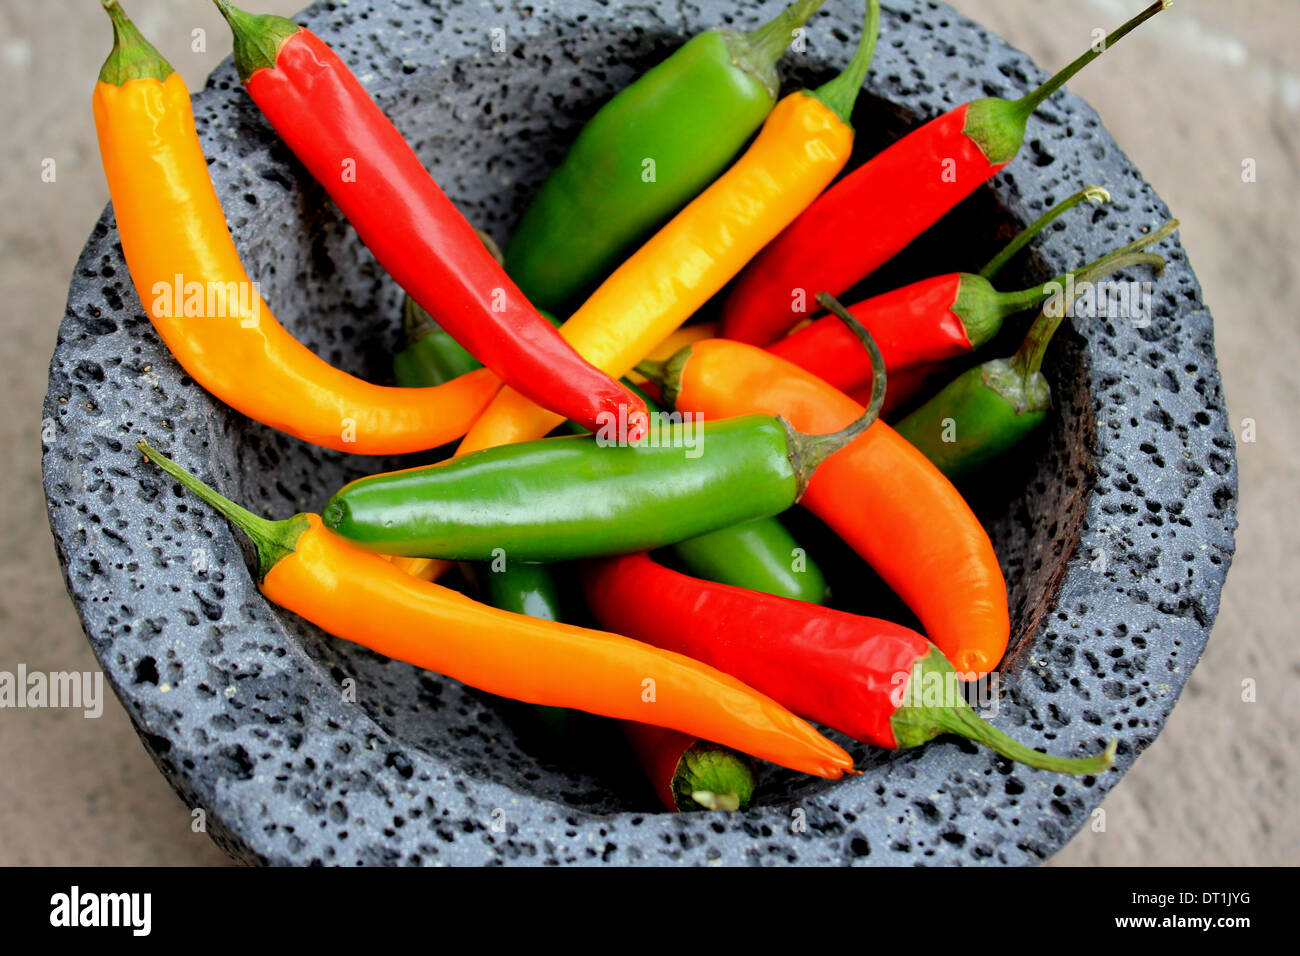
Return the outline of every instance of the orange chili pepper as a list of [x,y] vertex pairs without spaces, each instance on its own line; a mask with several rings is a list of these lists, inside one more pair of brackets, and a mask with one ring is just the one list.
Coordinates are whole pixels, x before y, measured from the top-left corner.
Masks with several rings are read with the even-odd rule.
[[372,385],[329,365],[292,337],[275,319],[242,266],[208,170],[194,124],[189,95],[184,82],[129,21],[115,0],[104,0],[114,26],[114,48],[104,66],[92,98],[100,149],[124,253],[134,285],[158,334],[188,374],[219,399],[252,419],[317,445],[360,454],[396,454],[434,448],[462,436],[498,390],[500,380],[484,369],[435,388],[409,389]]
[[242,530],[258,548],[260,589],[271,600],[337,636],[491,693],[533,704],[578,709],[605,716],[651,723],[705,738],[795,770],[833,779],[853,770],[851,756],[785,708],[720,671],[685,656],[621,636],[498,610],[450,589],[411,576],[380,555],[360,551],[324,527],[318,515],[306,514],[275,522],[256,516],[226,499],[142,441],[137,446],[153,462]]
[[[996,666],[1005,651],[1009,634],[1009,614],[1005,582],[989,537],[958,491],[925,457],[884,422],[875,421],[864,434],[825,461],[814,474],[800,503],[817,515],[869,563],[915,613],[930,638],[964,675],[982,676]],[[756,413],[783,417],[798,429],[814,433],[832,432],[861,417],[864,407],[815,376],[755,346],[723,339],[694,342],[664,365],[666,395],[678,409],[717,418]]]

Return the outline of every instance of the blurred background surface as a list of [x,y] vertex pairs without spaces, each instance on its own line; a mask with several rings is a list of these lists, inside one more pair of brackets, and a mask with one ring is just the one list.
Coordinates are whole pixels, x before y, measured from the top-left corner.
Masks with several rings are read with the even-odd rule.
[[[1105,802],[1106,832],[1083,831],[1051,862],[1056,865],[1240,865],[1300,863],[1300,680],[1297,500],[1300,439],[1300,241],[1300,4],[1293,0],[1181,0],[1170,12],[1126,41],[1069,86],[1096,107],[1110,131],[1184,223],[1181,235],[1215,318],[1219,361],[1238,444],[1241,482],[1239,546],[1210,646],[1162,734]],[[0,0],[0,195],[0,338],[0,445],[8,458],[0,474],[0,670],[88,670],[97,666],[64,590],[47,523],[40,480],[40,410],[47,370],[74,263],[107,198],[90,111],[90,92],[110,41],[109,25],[94,0]],[[204,835],[191,832],[189,812],[146,756],[121,708],[106,686],[105,714],[96,721],[66,710],[0,710],[0,864],[221,864],[227,860]],[[949,0],[961,12],[985,24],[1051,70],[1085,49],[1095,28],[1113,27],[1141,7],[1139,0]],[[211,3],[132,0],[128,11],[195,90],[229,50],[229,34]],[[292,16],[305,0],[249,0],[252,9]],[[1257,441],[1242,444],[1242,419],[1254,419]],[[42,162],[56,160],[56,182],[42,182]],[[1257,682],[1256,702],[1241,700],[1245,679]],[[1242,182],[1243,161],[1255,161],[1256,182]],[[195,49],[194,30],[205,30],[206,50]]]

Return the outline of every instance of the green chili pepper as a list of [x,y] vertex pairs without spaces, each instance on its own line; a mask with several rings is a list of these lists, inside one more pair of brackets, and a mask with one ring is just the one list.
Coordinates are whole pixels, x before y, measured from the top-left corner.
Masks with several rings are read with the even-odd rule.
[[588,292],[640,239],[654,231],[722,173],[775,106],[780,85],[775,66],[797,30],[825,0],[797,0],[773,20],[748,34],[722,29],[700,33],[609,101],[588,123],[527,208],[505,251],[506,271],[535,306],[556,309]]
[[322,513],[324,524],[363,548],[393,555],[483,561],[504,553],[509,561],[544,562],[651,550],[757,518],[777,515],[797,502],[818,465],[863,432],[876,419],[885,392],[884,370],[876,344],[867,336],[875,373],[872,401],[861,419],[837,433],[813,436],[802,434],[781,419],[757,415],[708,422],[663,425],[644,443],[607,446],[609,436],[560,437],[485,449],[435,466],[380,475],[355,481],[334,495]]
[[[777,518],[761,518],[711,532],[676,544],[672,549],[691,572],[702,578],[813,603],[824,603],[829,594],[825,575]],[[404,324],[410,345],[394,359],[396,384],[406,387],[440,384],[479,365],[475,359],[441,330],[427,314],[409,298],[404,305]],[[538,593],[545,573],[541,566],[509,562],[506,570],[486,575],[494,587],[489,602],[496,606],[531,614],[521,608],[521,602]],[[635,384],[626,379],[622,382],[645,401],[652,413],[663,409]],[[517,586],[513,580],[515,568],[526,568]],[[587,431],[573,423],[565,424],[578,435]],[[457,365],[462,355],[475,366]],[[505,603],[497,603],[496,594],[499,590]]]
[[828,583],[821,569],[805,554],[790,531],[777,518],[763,518],[749,521],[680,542],[673,547],[674,552],[694,575],[707,580],[817,604],[824,604],[829,595]]
[[404,387],[420,387],[440,385],[483,366],[408,295],[403,302],[403,325],[408,345],[393,356],[394,376],[398,385]]
[[896,424],[894,428],[952,480],[965,478],[1024,440],[1045,421],[1051,406],[1051,388],[1040,368],[1049,342],[1075,300],[1100,278],[1133,265],[1148,265],[1158,270],[1165,266],[1161,256],[1139,251],[1173,233],[1179,225],[1176,219],[1155,232],[1105,258],[1067,282],[1063,290],[1051,299],[1034,322],[1023,344],[1014,356],[990,360],[961,374],[934,397]]

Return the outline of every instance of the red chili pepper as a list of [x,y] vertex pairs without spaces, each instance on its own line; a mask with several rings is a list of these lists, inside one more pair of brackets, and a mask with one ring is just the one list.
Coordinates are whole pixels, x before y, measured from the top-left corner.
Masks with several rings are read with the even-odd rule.
[[[1006,650],[1010,629],[1006,584],[989,536],[959,492],[925,457],[886,424],[877,420],[860,436],[820,464],[799,501],[864,558],[913,611],[930,637],[971,680],[994,669]],[[725,339],[695,341],[661,366],[642,365],[643,374],[660,379],[666,403],[683,412],[698,412],[710,419],[758,413],[826,432],[862,417],[865,409],[820,379],[758,347]],[[866,345],[871,338],[837,302],[826,295],[823,303],[858,331]],[[873,402],[888,394],[882,365]]]
[[326,190],[392,278],[452,336],[511,387],[548,409],[596,431],[606,415],[645,413],[644,403],[581,357],[531,305],[484,246],[476,232],[429,175],[409,145],[339,57],[319,37],[281,17],[251,15],[216,0],[235,34],[235,62],[250,94],[278,134]]
[[[876,339],[889,377],[884,409],[898,406],[909,389],[899,373],[963,355],[976,347],[955,309],[962,283],[962,274],[951,274],[927,279],[856,304],[848,309]],[[852,330],[834,315],[819,319],[768,347],[768,351],[815,375],[845,393],[869,387],[873,372],[867,353]]]
[[1038,768],[1064,773],[1097,774],[1111,766],[1115,744],[1091,758],[1055,757],[1028,748],[979,718],[962,697],[956,673],[937,648],[917,632],[893,623],[722,584],[702,581],[663,567],[642,553],[583,564],[583,588],[590,609],[602,626],[710,664],[761,691],[800,715],[864,742],[892,750],[916,746],[947,732],[981,742],[1007,758]]
[[770,345],[809,312],[814,293],[824,292],[839,296],[881,266],[1013,159],[1023,143],[1028,118],[1042,102],[1110,46],[1167,6],[1170,0],[1158,0],[1029,95],[1015,101],[989,97],[966,104],[920,127],[847,175],[809,207],[750,263],[723,305],[723,336],[756,345]]
[[[858,303],[848,310],[870,332],[881,352],[889,378],[883,415],[913,399],[931,373],[953,358],[975,351],[993,339],[1008,317],[1046,302],[1072,279],[1114,255],[1113,251],[1094,262],[1035,287],[1015,292],[998,292],[983,274],[955,273],[927,279]],[[836,316],[828,314],[768,347],[768,351],[815,375],[844,392],[854,394],[870,385],[874,372],[870,356],[852,330]]]

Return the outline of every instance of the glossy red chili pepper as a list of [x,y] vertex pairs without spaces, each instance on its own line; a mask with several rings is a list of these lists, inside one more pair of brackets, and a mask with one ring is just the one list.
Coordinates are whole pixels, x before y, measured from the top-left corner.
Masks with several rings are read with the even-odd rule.
[[807,718],[888,750],[916,746],[944,733],[955,733],[985,744],[1006,757],[1038,768],[1067,773],[1100,773],[1112,764],[1114,745],[1091,758],[1054,757],[1026,747],[979,718],[961,696],[953,668],[933,644],[912,630],[889,622],[726,585],[702,581],[661,566],[643,553],[583,564],[583,585],[588,606],[602,625],[709,664],[740,679]]
[[275,130],[325,189],[393,279],[451,335],[511,387],[546,408],[596,431],[606,415],[645,412],[643,403],[581,357],[531,305],[484,246],[475,231],[430,176],[410,146],[340,58],[314,34],[281,17],[251,15],[217,0],[235,35],[235,61],[250,94]]
[[[1042,305],[1067,282],[1111,257],[1113,252],[1088,265],[1031,288],[1013,292],[998,292],[983,274],[954,273],[923,280],[854,305],[848,310],[877,341],[889,378],[885,413],[911,401],[928,376],[952,358],[974,351],[992,340],[1009,316]],[[769,347],[768,351],[815,375],[850,395],[869,385],[874,373],[870,357],[850,328],[833,314],[816,320]]]
[[815,293],[824,292],[839,296],[881,266],[1014,158],[1024,141],[1027,120],[1040,104],[1091,61],[1132,30],[1168,6],[1169,0],[1158,0],[1037,89],[1016,101],[987,97],[959,107],[923,125],[853,171],[827,190],[755,258],[738,280],[723,307],[723,336],[756,345],[770,345],[809,313]]
[[[963,323],[953,310],[961,290],[962,274],[950,274],[924,280],[850,306],[849,311],[872,333],[881,351],[889,377],[885,409],[899,403],[905,393],[898,373],[917,366],[928,365],[967,353],[975,347]],[[841,391],[852,392],[870,385],[872,374],[869,358],[853,331],[834,315],[819,319],[768,347],[768,351],[818,376]]]

